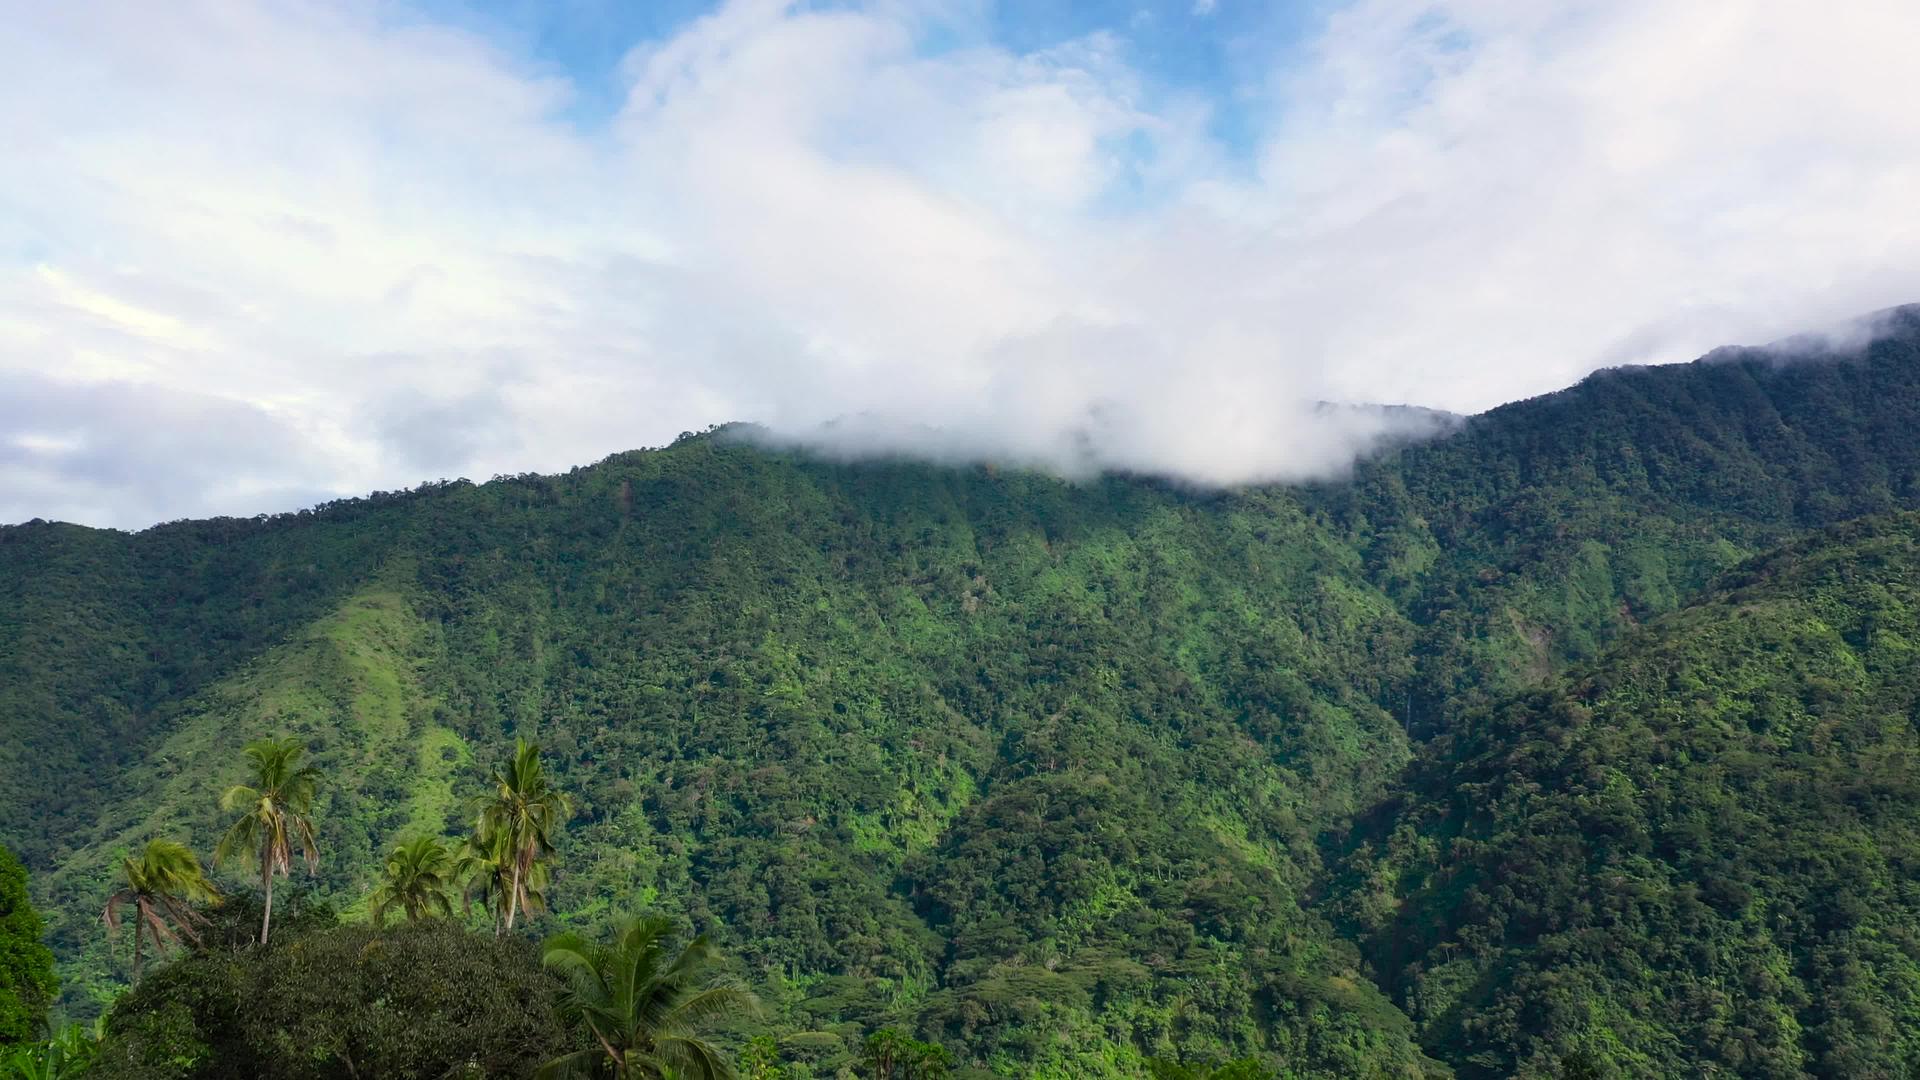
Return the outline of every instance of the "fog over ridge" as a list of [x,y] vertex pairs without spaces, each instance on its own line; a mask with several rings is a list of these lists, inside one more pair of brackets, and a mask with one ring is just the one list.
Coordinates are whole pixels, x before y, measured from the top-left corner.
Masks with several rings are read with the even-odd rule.
[[[1115,473],[1150,476],[1205,487],[1225,487],[1318,480],[1343,476],[1355,463],[1384,448],[1447,434],[1465,420],[1457,414],[1417,407],[1315,402],[1274,402],[1252,413],[1265,422],[1248,428],[1242,441],[1213,444],[1178,438],[1163,448],[1134,441],[1150,426],[1096,406],[1081,425],[1008,430],[901,423],[887,416],[869,414],[839,418],[805,429],[776,429],[754,423],[723,428],[729,438],[771,449],[797,451],[832,461],[906,460],[953,466],[985,464],[1034,469],[1075,481]],[[1182,452],[1185,446],[1217,446],[1217,455]]]
[[1218,486],[1334,476],[1384,442],[1420,435],[1420,414],[1323,408],[1314,402],[1404,402],[1464,414],[1561,388],[1602,367],[1689,360],[1734,342],[1770,342],[1920,296],[1920,111],[1910,108],[1908,42],[1920,39],[1920,5],[1873,0],[1821,9],[1793,0],[1675,4],[1645,0],[1340,0],[1304,35],[1236,22],[1232,64],[1207,82],[1174,79],[1152,66],[1150,43],[1234,16],[1231,0],[1160,22],[1035,43],[1003,40],[983,6],[933,0],[731,1],[630,43],[599,109],[587,77],[411,3],[193,0],[175,6],[94,0],[27,7],[0,27],[0,58],[11,74],[0,118],[15,151],[0,192],[0,522],[43,516],[106,525],[269,511],[438,477],[552,471],[743,417],[815,453],[1020,462],[1073,476],[1123,470]]

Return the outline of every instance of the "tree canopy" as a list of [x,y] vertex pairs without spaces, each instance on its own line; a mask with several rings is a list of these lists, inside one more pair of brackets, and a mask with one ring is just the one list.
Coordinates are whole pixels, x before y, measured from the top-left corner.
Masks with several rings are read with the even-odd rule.
[[345,1076],[424,1080],[461,1077],[523,1080],[543,1063],[575,1049],[572,1034],[557,1012],[561,982],[542,969],[536,947],[529,941],[474,933],[443,919],[379,929],[369,925],[335,925],[326,914],[293,910],[264,949],[253,940],[259,906],[235,904],[212,937],[218,943],[155,970],[109,1013],[97,1070],[118,1080],[329,1080]]
[[52,954],[42,940],[43,924],[29,897],[26,870],[12,852],[0,846],[0,1048],[36,1040],[43,1034],[49,1008],[57,991]]

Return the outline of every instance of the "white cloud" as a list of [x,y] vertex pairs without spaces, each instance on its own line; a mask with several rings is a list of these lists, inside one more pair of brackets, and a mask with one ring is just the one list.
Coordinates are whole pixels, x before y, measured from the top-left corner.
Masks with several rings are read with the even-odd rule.
[[295,428],[273,412],[219,397],[118,380],[79,383],[24,373],[0,371],[0,507],[14,520],[41,517],[58,520],[151,522],[179,517],[179,506],[190,505],[204,512],[250,516],[260,505],[302,505],[324,500],[327,463],[309,452]]
[[[30,5],[0,28],[0,139],[13,150],[0,178],[0,373],[64,397],[60,431],[8,412],[0,517],[63,513],[115,525],[402,484],[432,476],[560,468],[715,422],[749,418],[804,435],[829,422],[844,448],[921,447],[1079,468],[1130,467],[1222,483],[1336,470],[1380,432],[1378,415],[1312,409],[1314,400],[1404,401],[1466,411],[1566,384],[1598,364],[1684,359],[1727,341],[1763,340],[1920,295],[1920,113],[1908,107],[1906,43],[1920,39],[1920,10],[1902,0],[1531,3],[1527,0],[1357,0],[1332,18],[1305,58],[1238,92],[1266,122],[1251,156],[1208,136],[1211,102],[1136,71],[1126,39],[1101,34],[1029,55],[987,45],[928,50],[967,6],[890,3],[832,12],[739,1],[628,57],[626,106],[604,127],[569,119],[572,87],[467,34],[394,16],[385,4],[182,3]],[[153,424],[200,424],[217,403],[272,429],[241,478],[225,445],[161,438],[187,479],[136,499],[137,470],[48,465],[142,452],[69,415],[91,393],[120,408],[156,393]]]

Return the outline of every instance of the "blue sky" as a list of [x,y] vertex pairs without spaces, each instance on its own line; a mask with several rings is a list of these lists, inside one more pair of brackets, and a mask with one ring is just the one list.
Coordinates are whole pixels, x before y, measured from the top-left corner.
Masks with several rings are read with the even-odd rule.
[[[1261,2],[1257,0],[1028,0],[1016,3],[959,3],[927,19],[923,41],[929,50],[993,43],[1021,53],[1037,52],[1102,32],[1122,40],[1130,61],[1159,91],[1197,93],[1216,105],[1215,130],[1237,149],[1248,149],[1253,131],[1241,108],[1243,93],[1306,44],[1334,4],[1328,0]],[[718,6],[696,0],[419,0],[397,7],[395,17],[424,19],[462,26],[497,43],[502,48],[564,73],[580,91],[579,119],[585,124],[603,120],[617,109],[624,92],[618,66],[633,47],[667,39]],[[801,5],[816,10],[857,8],[856,3]]]
[[1409,403],[1467,412],[1567,385],[1600,365],[1685,361],[1723,343],[1761,342],[1920,297],[1920,111],[1911,108],[1911,41],[1920,40],[1920,7],[1909,0],[1556,0],[1323,0],[1295,5],[848,0],[835,4],[579,0],[77,0],[23,6],[0,25],[0,382],[0,520],[47,517],[130,527],[187,515],[264,512],[433,478],[562,469],[717,423],[745,419],[838,454],[892,453],[1025,464],[1073,475],[1120,468],[1222,486],[1336,474],[1392,430],[1376,415],[1315,410],[1315,401]]

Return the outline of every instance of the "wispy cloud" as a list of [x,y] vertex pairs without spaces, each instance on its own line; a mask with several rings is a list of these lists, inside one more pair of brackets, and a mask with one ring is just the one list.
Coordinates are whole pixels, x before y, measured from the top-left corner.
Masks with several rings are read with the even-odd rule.
[[[1119,30],[1020,52],[954,30],[969,6],[901,1],[827,10],[741,0],[634,49],[619,71],[627,99],[606,124],[581,125],[569,81],[487,40],[375,4],[170,4],[30,5],[0,28],[0,135],[13,152],[0,177],[0,370],[24,396],[1,416],[0,519],[59,514],[121,525],[459,475],[563,467],[712,423],[745,418],[815,441],[1156,471],[1213,483],[1288,478],[1338,468],[1381,432],[1315,401],[1405,401],[1467,411],[1568,383],[1599,363],[1682,360],[1724,342],[1762,340],[1920,296],[1920,114],[1908,107],[1906,43],[1920,39],[1920,9],[1899,0],[1531,3],[1526,0],[1357,0],[1334,13],[1304,57],[1234,89],[1233,108],[1257,120],[1252,150],[1211,136],[1222,99],[1151,78]],[[75,409],[124,418],[150,395],[149,445],[118,440]],[[217,413],[260,444],[245,454],[189,432]],[[134,454],[173,456],[177,480],[104,464]]]

